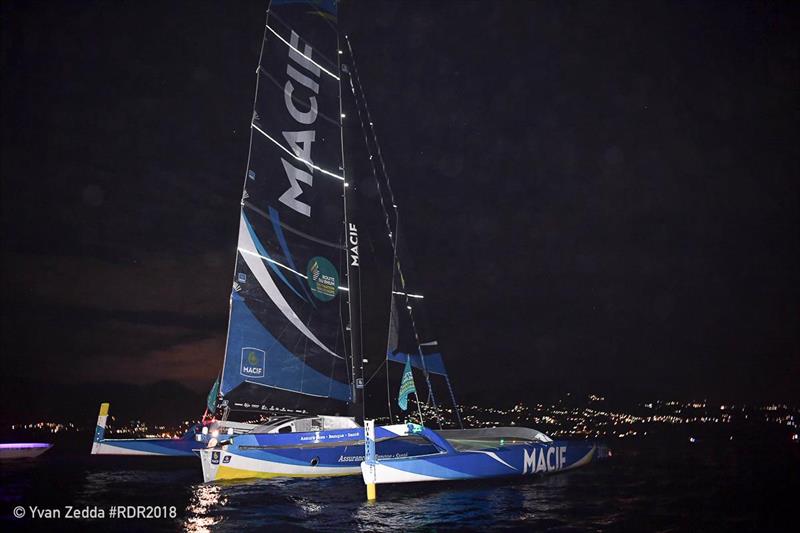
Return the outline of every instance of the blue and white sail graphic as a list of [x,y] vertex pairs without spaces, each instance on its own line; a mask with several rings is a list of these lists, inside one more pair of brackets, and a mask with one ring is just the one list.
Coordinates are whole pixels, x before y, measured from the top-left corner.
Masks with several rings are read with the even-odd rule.
[[269,9],[258,70],[248,165],[245,175],[227,343],[220,392],[231,409],[312,411],[329,414],[344,413],[351,398],[350,377],[347,365],[347,307],[341,288],[346,282],[346,250],[344,246],[344,186],[340,113],[340,93],[335,1],[273,1]]

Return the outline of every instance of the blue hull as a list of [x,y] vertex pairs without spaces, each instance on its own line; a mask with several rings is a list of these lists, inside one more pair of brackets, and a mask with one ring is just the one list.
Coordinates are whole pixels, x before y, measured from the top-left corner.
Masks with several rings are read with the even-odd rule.
[[[126,455],[184,457],[196,455],[193,449],[204,446],[208,439],[208,435],[202,435],[199,425],[192,426],[181,438],[151,438],[129,439],[105,439],[105,432],[110,405],[103,402],[100,407],[91,453],[95,455]],[[200,435],[199,441],[196,435]]]
[[[552,441],[548,439],[537,442],[515,442],[505,445],[502,440],[493,445],[471,449],[456,449],[453,444],[434,431],[414,424],[377,428],[373,436],[371,422],[367,424],[366,460],[362,464],[362,475],[373,496],[375,484],[432,481],[464,480],[514,476],[550,474],[583,466],[598,458],[605,458],[608,450],[601,444],[590,441]],[[389,430],[400,436],[415,435],[436,445],[436,452],[428,455],[393,458],[382,458],[375,452],[380,430]]]
[[197,455],[193,450],[203,445],[192,436],[173,439],[152,438],[132,439],[105,439],[95,442],[91,453],[99,455],[132,455],[155,456],[186,457]]
[[550,474],[575,468],[587,464],[599,456],[597,444],[580,441],[555,441],[549,444],[537,444],[515,445],[502,448],[436,454],[428,456],[391,459],[380,459],[375,462],[376,476],[376,483],[399,483],[403,482],[460,480],[500,477]]
[[[318,477],[356,475],[360,473],[360,465],[364,458],[364,431],[362,427],[344,430],[333,430],[310,433],[278,434],[250,434],[238,435],[217,447],[199,450],[205,481],[253,478],[296,477]],[[378,444],[378,455],[387,459],[434,453],[437,448],[430,443],[419,439],[387,440]]]

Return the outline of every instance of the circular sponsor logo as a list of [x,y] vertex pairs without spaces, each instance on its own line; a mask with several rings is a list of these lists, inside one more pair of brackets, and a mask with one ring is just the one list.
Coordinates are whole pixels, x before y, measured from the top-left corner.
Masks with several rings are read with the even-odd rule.
[[312,294],[318,299],[322,301],[330,301],[335,297],[338,289],[339,276],[337,271],[333,264],[327,259],[320,256],[315,256],[309,262],[307,268],[307,278]]

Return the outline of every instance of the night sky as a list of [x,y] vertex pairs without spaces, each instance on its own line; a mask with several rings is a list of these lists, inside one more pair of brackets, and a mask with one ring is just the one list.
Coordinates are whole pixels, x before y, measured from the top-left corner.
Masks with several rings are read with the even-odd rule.
[[[795,2],[368,2],[349,2],[341,8],[402,215],[403,230],[418,276],[410,284],[425,295],[431,322],[442,345],[457,395],[484,400],[528,400],[572,391],[654,398],[800,399],[800,150],[800,5]],[[174,380],[198,391],[207,389],[221,368],[255,76],[266,2],[3,2],[2,8],[2,386],[22,383],[47,399],[48,384]]]

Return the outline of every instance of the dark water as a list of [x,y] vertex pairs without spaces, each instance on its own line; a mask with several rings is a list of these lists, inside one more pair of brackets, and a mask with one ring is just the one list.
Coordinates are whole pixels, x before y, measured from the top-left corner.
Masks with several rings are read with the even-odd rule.
[[[1,529],[60,530],[237,531],[253,529],[335,531],[441,530],[498,528],[555,531],[796,531],[800,493],[800,446],[787,442],[707,440],[690,445],[684,438],[670,442],[649,438],[609,443],[614,453],[609,461],[551,477],[439,484],[414,484],[378,487],[378,503],[365,502],[365,489],[360,478],[309,480],[275,480],[203,485],[198,460],[185,459],[90,457],[86,443],[78,447],[63,443],[35,461],[0,464]],[[14,518],[11,511],[16,505],[62,508],[66,505],[107,509],[113,505],[175,506],[177,518],[140,520],[112,519],[79,520]]]

